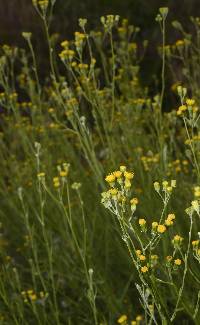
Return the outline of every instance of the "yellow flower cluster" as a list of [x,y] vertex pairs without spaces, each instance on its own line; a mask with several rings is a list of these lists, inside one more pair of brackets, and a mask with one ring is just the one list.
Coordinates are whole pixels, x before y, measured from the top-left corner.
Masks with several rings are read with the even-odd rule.
[[147,273],[149,269],[148,268],[147,266],[143,266],[142,268],[141,266],[141,272],[143,273]]
[[22,291],[21,294],[25,303],[29,302],[29,301],[33,302],[37,300],[46,298],[48,295],[48,293],[42,292],[44,291],[39,292],[38,296],[34,291],[35,290],[30,289],[26,291]]
[[200,186],[195,186],[194,189],[194,194],[195,198],[200,198]]
[[115,15],[109,15],[105,16],[102,16],[101,18],[101,22],[103,25],[106,31],[110,32],[114,26],[115,25],[119,22],[119,17],[118,15],[114,16]]
[[188,167],[189,163],[188,160],[185,159],[181,161],[180,159],[177,159],[173,161],[169,163],[168,162],[168,167],[169,169],[167,174],[168,176],[175,172],[178,173],[182,172],[181,171],[187,174],[189,172]]
[[125,323],[127,320],[128,319],[126,315],[121,315],[118,320],[117,319],[118,324],[125,324]]
[[[124,314],[120,316],[117,321],[118,324],[127,325],[128,323],[127,324],[128,319],[127,315]],[[143,316],[141,315],[137,315],[134,321],[133,319],[130,323],[130,325],[139,325],[143,319]]]
[[186,111],[190,111],[194,113],[196,113],[198,111],[198,107],[195,104],[195,100],[193,99],[187,98],[185,102],[186,103],[180,106],[179,107],[177,111],[177,115],[180,116],[182,116]]
[[45,11],[45,9],[46,11],[49,4],[49,1],[47,0],[41,0],[43,1],[38,1],[38,4],[41,9]]
[[166,226],[161,224],[159,224],[157,228],[157,232],[162,234],[163,233],[167,230]]
[[71,61],[73,58],[75,54],[75,51],[70,49],[64,49],[59,55],[62,61],[63,59],[63,61],[67,60]]
[[61,182],[60,181],[64,182],[65,178],[68,176],[70,164],[66,163],[63,163],[62,165],[63,169],[59,166],[57,167],[59,172],[59,176],[54,177],[53,180],[53,184],[55,188],[59,188],[61,186]]
[[175,248],[181,247],[180,246],[181,244],[183,240],[183,239],[184,238],[179,235],[175,235],[172,241],[173,244]]
[[75,44],[76,48],[78,51],[82,48],[84,40],[86,39],[86,35],[82,33],[78,32],[75,32]]
[[183,262],[179,259],[175,259],[174,262],[175,265],[180,266],[182,263]]
[[155,154],[155,155],[144,156],[144,155],[140,158],[143,164],[144,168],[145,171],[149,171],[153,166],[154,165],[158,164],[159,160],[159,154]]
[[182,263],[182,260],[178,258],[174,260],[173,261],[173,257],[171,256],[167,256],[166,259],[167,267],[172,267],[174,263],[174,269],[175,271],[178,265],[179,267]]
[[190,145],[192,143],[199,143],[200,141],[200,133],[199,133],[195,135],[193,135],[190,139],[186,139],[185,143],[186,145]]
[[[106,208],[108,208],[108,206],[112,205],[112,200],[116,201],[123,206],[125,202],[126,202],[128,197],[128,193],[130,189],[132,180],[134,176],[134,173],[127,170],[126,166],[120,166],[119,170],[115,171],[111,173],[105,177],[106,182],[109,184],[110,188],[108,191],[102,193],[102,198],[101,202],[103,203]],[[134,212],[138,203],[138,199],[133,197],[130,201],[130,203],[131,211]]]
[[[171,180],[170,184],[168,181],[163,181],[162,183],[162,190],[167,193],[170,194],[172,191],[174,187],[175,189],[176,185],[176,180]],[[156,192],[160,192],[161,186],[161,184],[158,182],[154,182],[154,188]]]
[[167,219],[165,221],[165,225],[168,226],[168,227],[173,225],[174,221],[173,220],[175,219],[175,215],[173,214],[168,214]]
[[120,166],[120,170],[115,171],[112,173],[106,176],[105,181],[106,179],[106,183],[107,181],[112,188],[115,184],[115,180],[116,181],[120,184],[123,184],[125,188],[125,189],[129,189],[131,186],[131,180],[133,179],[134,175],[134,173],[133,172],[129,172],[127,171],[125,166]]
[[199,243],[200,241],[198,240],[193,240],[192,243],[193,250],[197,253],[198,251],[200,254],[200,249],[197,247],[199,247]]
[[146,226],[146,220],[143,218],[141,218],[138,220],[139,224],[143,229],[143,231]]

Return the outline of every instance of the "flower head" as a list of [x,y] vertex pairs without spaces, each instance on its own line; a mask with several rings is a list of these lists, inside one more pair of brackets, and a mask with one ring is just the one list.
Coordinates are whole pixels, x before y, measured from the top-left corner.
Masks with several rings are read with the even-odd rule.
[[141,266],[141,272],[144,273],[148,272],[148,267],[147,266],[143,266],[142,268]]
[[164,225],[158,225],[157,230],[158,233],[164,233],[166,230],[166,226]]
[[118,318],[117,322],[120,324],[122,324],[126,322],[127,320],[127,316],[126,315],[122,315]]

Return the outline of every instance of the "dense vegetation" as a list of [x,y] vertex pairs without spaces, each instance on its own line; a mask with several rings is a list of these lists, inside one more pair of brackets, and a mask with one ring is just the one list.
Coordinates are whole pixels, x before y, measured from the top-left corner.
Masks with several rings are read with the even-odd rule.
[[[194,32],[189,34],[177,20],[172,25],[179,37],[173,44],[166,43],[166,23],[169,9],[161,7],[156,18],[157,27],[160,32],[160,44],[158,51],[161,69],[158,81],[151,74],[153,88],[145,87],[140,77],[140,67],[149,45],[148,41],[136,38],[140,28],[129,24],[128,20],[115,15],[102,16],[93,30],[89,30],[87,20],[80,18],[78,28],[72,40],[63,39],[60,45],[55,34],[50,35],[50,25],[55,0],[33,1],[33,6],[40,18],[46,35],[48,55],[45,59],[50,67],[42,79],[40,73],[33,43],[34,35],[28,32],[22,34],[28,50],[2,43],[0,50],[0,147],[1,187],[0,230],[1,234],[0,243],[1,262],[0,273],[0,323],[5,324],[93,324],[97,325],[120,324],[200,324],[200,278],[199,265],[200,261],[199,230],[200,204],[200,127],[199,122],[200,18],[190,19],[190,28]],[[166,73],[171,83],[166,89]]]

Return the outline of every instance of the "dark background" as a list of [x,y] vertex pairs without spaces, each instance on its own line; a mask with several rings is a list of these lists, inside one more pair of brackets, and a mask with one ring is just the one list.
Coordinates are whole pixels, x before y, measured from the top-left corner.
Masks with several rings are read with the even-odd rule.
[[[51,29],[51,33],[60,33],[60,40],[71,38],[73,33],[78,29],[78,18],[88,18],[90,28],[99,26],[99,17],[106,14],[118,14],[124,18],[128,18],[130,22],[141,28],[139,36],[142,39],[149,39],[149,44],[148,51],[142,66],[143,74],[143,78],[148,82],[153,73],[156,75],[160,68],[159,60],[155,60],[155,53],[161,41],[161,36],[158,24],[154,21],[160,7],[165,6],[169,7],[169,13],[167,21],[167,42],[173,42],[178,36],[174,30],[172,32],[171,22],[176,19],[182,22],[186,29],[190,29],[189,16],[200,16],[200,0],[81,0],[57,0],[54,12]],[[22,31],[30,31],[34,34],[33,41],[37,57],[41,66],[43,66],[43,70],[48,69],[45,63],[47,56],[47,49],[41,20],[32,5],[32,0],[0,0],[0,44],[7,44],[25,47],[25,42],[21,35]]]

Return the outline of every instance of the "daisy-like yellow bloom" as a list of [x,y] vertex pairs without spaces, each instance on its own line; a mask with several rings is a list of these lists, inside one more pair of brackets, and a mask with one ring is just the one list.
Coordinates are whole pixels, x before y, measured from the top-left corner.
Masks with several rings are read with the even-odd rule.
[[178,108],[177,113],[177,115],[180,116],[187,110],[187,106],[186,105],[182,105]]
[[193,248],[196,248],[199,244],[199,240],[195,240],[191,242],[193,243],[192,244]]
[[61,42],[61,46],[66,49],[66,47],[67,49],[69,45],[69,41],[67,40],[63,40],[65,41]]
[[166,256],[166,258],[167,262],[171,262],[173,258],[172,256]]
[[133,205],[137,205],[138,203],[139,202],[137,198],[133,198],[130,200],[130,204]]
[[141,266],[141,272],[144,273],[148,272],[148,267],[147,266],[143,266],[142,268]]
[[110,189],[109,191],[112,196],[116,196],[118,192],[119,191],[115,188]]
[[44,178],[45,177],[45,173],[43,172],[41,172],[37,174],[37,176],[40,180],[40,178]]
[[142,226],[146,225],[146,220],[142,218],[140,219],[139,220],[139,225]]
[[125,172],[126,170],[126,166],[122,166],[124,165],[120,166],[120,170],[121,172]]
[[136,318],[136,321],[139,322],[143,320],[143,319],[142,315],[138,315]]
[[62,177],[66,177],[68,175],[67,171],[60,171],[60,176]]
[[192,203],[192,206],[197,213],[199,213],[200,206],[198,200],[193,200],[195,201],[192,201],[191,205]]
[[182,262],[180,259],[176,259],[175,261],[174,259],[174,264],[178,266],[179,266],[183,263]]
[[160,190],[160,186],[159,182],[154,182],[154,188],[156,192],[159,192]]
[[124,174],[125,178],[128,180],[129,180],[133,179],[134,175],[134,173],[133,172],[129,172],[125,171]]
[[168,214],[167,219],[165,221],[165,225],[168,226],[172,226],[173,224],[173,220],[175,219],[175,215],[173,214]]
[[179,235],[175,235],[172,241],[175,243],[181,243],[183,241],[183,237],[182,237]]
[[189,106],[193,106],[195,104],[195,100],[193,99],[187,98],[186,100],[186,104]]
[[139,257],[140,261],[145,261],[146,259],[146,257],[144,255],[140,255]]
[[141,250],[136,250],[136,255],[139,256],[141,255]]
[[158,225],[157,229],[158,233],[164,233],[166,230],[166,226],[164,225]]
[[118,324],[122,324],[127,321],[127,316],[125,315],[121,315],[118,320],[117,319]]
[[167,219],[170,220],[174,220],[175,218],[175,214],[168,214]]
[[152,229],[155,230],[156,230],[158,226],[158,222],[152,222]]
[[110,174],[108,175],[107,175],[105,179],[107,181],[105,182],[112,183],[114,182],[116,177],[115,176],[114,174]]
[[165,225],[168,226],[168,227],[173,225],[173,221],[168,219],[165,220]]
[[131,187],[131,183],[130,180],[126,179],[125,182],[125,188],[128,189]]
[[166,189],[167,188],[169,183],[167,182],[169,181],[163,181],[162,183],[163,189]]
[[53,180],[53,184],[55,188],[61,187],[60,186],[60,181],[58,177],[54,177]]
[[117,171],[116,171],[113,173],[116,178],[120,178],[122,176],[122,172],[119,170]]

